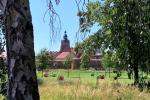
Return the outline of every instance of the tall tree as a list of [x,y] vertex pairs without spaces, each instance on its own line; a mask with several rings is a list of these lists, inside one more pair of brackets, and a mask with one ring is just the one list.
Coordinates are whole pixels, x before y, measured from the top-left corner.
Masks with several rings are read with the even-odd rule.
[[[150,12],[149,14],[150,9],[149,0],[107,0],[102,2],[96,1],[98,2],[92,2],[88,3],[86,11],[79,11],[78,15],[80,16],[81,26],[81,31],[85,30],[86,32],[86,28],[90,28],[87,26],[91,23],[97,23],[100,25],[103,32],[103,44],[105,45],[106,49],[112,49],[116,52],[118,57],[122,60],[131,65],[134,70],[134,75],[135,83],[138,83],[139,76],[138,72],[140,65],[144,65],[148,66],[150,62],[150,58],[149,60],[150,54],[150,26]],[[99,40],[96,41],[99,42]]]
[[[39,96],[38,89],[36,73],[35,60],[34,46],[33,37],[33,30],[32,21],[29,4],[29,0],[8,0],[10,1],[5,0],[1,0],[0,4],[0,8],[4,8],[2,10],[5,16],[5,20],[6,38],[7,51],[8,69],[8,100],[39,100]],[[5,9],[5,13],[4,11]]]

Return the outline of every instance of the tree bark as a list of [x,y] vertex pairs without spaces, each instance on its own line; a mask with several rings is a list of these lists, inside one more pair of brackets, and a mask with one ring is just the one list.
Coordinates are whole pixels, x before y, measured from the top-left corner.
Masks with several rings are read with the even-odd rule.
[[33,33],[32,19],[31,16],[29,4],[29,0],[10,0],[7,2],[5,14],[6,16],[5,22],[6,30],[6,42],[7,46],[8,64],[8,100],[39,100],[38,86],[37,81],[36,72],[35,59]]
[[138,64],[133,64],[134,76],[134,83],[135,85],[139,83],[139,79],[138,70]]

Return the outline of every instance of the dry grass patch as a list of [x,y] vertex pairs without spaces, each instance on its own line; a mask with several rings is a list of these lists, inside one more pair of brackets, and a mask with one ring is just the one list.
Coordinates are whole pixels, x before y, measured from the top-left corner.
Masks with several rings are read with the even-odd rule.
[[116,82],[111,81],[101,80],[98,85],[99,86],[95,86],[95,84],[91,84],[91,83],[87,81],[72,80],[70,81],[44,81],[44,83],[40,86],[39,87],[40,92],[41,100],[149,100],[150,94],[145,91],[143,92],[141,92],[137,89],[139,88],[124,85]]

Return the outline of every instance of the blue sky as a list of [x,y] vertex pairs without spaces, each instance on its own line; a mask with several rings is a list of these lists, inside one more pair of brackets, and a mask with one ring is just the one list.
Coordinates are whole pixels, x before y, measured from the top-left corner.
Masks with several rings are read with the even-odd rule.
[[77,42],[76,33],[78,30],[79,26],[79,22],[77,14],[77,7],[75,3],[75,0],[61,0],[60,4],[56,7],[56,10],[60,17],[61,21],[61,27],[62,27],[60,32],[57,36],[54,42],[51,42],[50,36],[50,32],[48,16],[45,17],[45,19],[44,19],[44,15],[46,11],[47,7],[46,4],[46,0],[30,0],[30,7],[32,16],[32,20],[34,29],[34,37],[35,51],[36,55],[42,48],[47,48],[49,50],[54,51],[58,51],[60,47],[60,42],[64,34],[65,29],[67,31],[68,39],[70,40],[70,44],[73,48],[76,40]]

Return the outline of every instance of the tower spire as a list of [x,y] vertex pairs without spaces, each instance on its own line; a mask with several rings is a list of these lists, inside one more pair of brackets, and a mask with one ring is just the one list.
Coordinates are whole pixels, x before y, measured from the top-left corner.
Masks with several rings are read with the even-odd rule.
[[70,52],[71,48],[70,50],[70,40],[69,42],[67,34],[66,29],[64,33],[63,40],[61,42],[61,47],[59,52],[61,53],[62,52]]
[[63,37],[65,41],[68,41],[67,33],[65,29],[64,36]]

